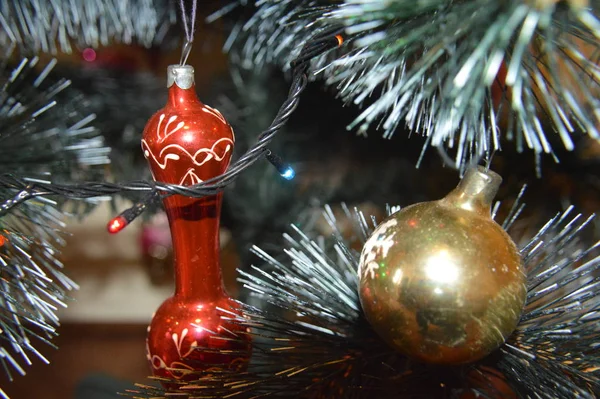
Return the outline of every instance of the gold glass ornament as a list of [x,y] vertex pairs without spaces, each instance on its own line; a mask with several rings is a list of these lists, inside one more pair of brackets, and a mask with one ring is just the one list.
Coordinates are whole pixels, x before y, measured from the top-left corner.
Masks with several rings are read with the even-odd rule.
[[395,349],[415,360],[438,364],[458,364],[472,362],[485,356],[501,345],[514,330],[519,320],[526,298],[526,278],[518,250],[509,236],[491,217],[491,206],[502,179],[498,174],[483,168],[469,170],[456,189],[441,200],[416,204],[405,208],[391,215],[378,226],[363,247],[359,269],[359,295],[366,317],[377,333]]

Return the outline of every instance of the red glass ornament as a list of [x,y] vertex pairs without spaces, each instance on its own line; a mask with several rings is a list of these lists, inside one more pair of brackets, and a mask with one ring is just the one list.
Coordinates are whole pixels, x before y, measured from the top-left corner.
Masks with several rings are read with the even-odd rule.
[[[176,288],[175,294],[164,302],[155,314],[148,330],[147,355],[155,376],[183,379],[192,372],[214,368],[243,368],[249,358],[250,342],[245,330],[231,321],[232,314],[240,314],[237,303],[230,298],[223,287],[219,256],[219,220],[222,198],[219,194],[198,199],[174,195],[163,200],[172,236]],[[184,185],[194,185],[223,173],[229,164],[234,144],[233,130],[219,112],[201,103],[197,98],[194,85],[194,72],[192,66],[169,66],[168,75],[169,98],[166,106],[150,118],[143,132],[142,147],[156,181]]]

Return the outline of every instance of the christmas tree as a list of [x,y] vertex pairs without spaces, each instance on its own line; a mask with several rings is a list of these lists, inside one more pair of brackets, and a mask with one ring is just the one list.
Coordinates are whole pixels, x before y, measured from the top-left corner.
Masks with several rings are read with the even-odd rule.
[[[320,1],[285,0],[220,2],[127,0],[59,1],[0,1],[2,101],[0,135],[0,257],[2,268],[0,359],[8,381],[35,362],[48,362],[43,354],[60,332],[57,308],[67,306],[70,291],[78,288],[61,263],[66,215],[84,218],[102,202],[109,202],[116,216],[107,221],[107,236],[166,211],[176,291],[153,314],[145,343],[149,378],[112,392],[136,398],[381,397],[434,398],[594,398],[600,391],[600,313],[598,224],[600,140],[598,111],[600,35],[600,4],[591,0],[449,0],[408,1],[360,0]],[[225,289],[219,251],[222,226],[231,232],[237,255],[239,291],[232,295]],[[228,64],[196,62],[207,48],[224,52]],[[197,75],[207,82],[198,96]],[[129,55],[113,56],[117,47]]]

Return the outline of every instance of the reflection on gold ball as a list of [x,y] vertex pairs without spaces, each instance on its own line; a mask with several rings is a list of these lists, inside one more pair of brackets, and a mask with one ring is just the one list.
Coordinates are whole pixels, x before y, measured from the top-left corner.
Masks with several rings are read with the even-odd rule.
[[379,225],[365,244],[361,255],[359,271],[359,294],[365,315],[377,333],[399,352],[419,361],[440,364],[459,364],[475,361],[485,356],[501,345],[514,330],[519,320],[526,299],[526,279],[517,248],[505,231],[490,218],[490,206],[502,179],[497,174],[481,169],[469,171],[458,187],[442,200],[417,204],[406,208],[392,215]]

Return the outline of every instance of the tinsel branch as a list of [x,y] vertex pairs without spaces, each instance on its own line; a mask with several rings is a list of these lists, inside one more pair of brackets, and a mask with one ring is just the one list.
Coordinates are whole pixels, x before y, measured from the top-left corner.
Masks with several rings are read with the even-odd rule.
[[0,138],[0,164],[4,171],[25,172],[36,174],[52,174],[57,181],[69,181],[102,177],[102,170],[94,167],[108,163],[109,149],[105,147],[98,130],[91,123],[97,118],[93,113],[89,113],[87,100],[80,94],[69,89],[71,82],[65,78],[48,78],[58,61],[52,59],[46,66],[41,66],[38,57],[21,59],[12,69],[6,66],[0,71],[1,97],[0,119],[1,123]]
[[0,43],[5,47],[16,46],[26,54],[36,54],[40,52],[56,54],[59,50],[70,54],[73,50],[73,45],[78,48],[106,46],[112,43],[131,44],[135,42],[147,47],[162,42],[169,29],[176,21],[176,10],[172,2],[160,0],[92,0],[60,1],[20,0],[1,0],[0,5],[0,25],[3,29],[0,35]]
[[39,342],[54,347],[51,341],[56,335],[59,322],[56,312],[58,308],[67,306],[68,292],[78,287],[62,271],[63,266],[58,257],[59,253],[58,248],[65,244],[60,232],[65,225],[61,221],[62,213],[56,209],[56,203],[46,202],[32,202],[21,206],[0,220],[0,262],[3,270],[2,287],[0,298],[0,323],[2,344],[0,348],[0,363],[12,381],[12,370],[24,375],[26,370],[21,365],[32,365],[32,355],[47,363],[48,361],[37,348]]
[[[357,269],[360,249],[377,223],[373,218],[343,206],[341,215],[328,206],[323,214],[334,233],[331,238],[324,238],[314,231],[304,231],[292,225],[293,233],[284,235],[285,245],[278,253],[271,255],[256,247],[252,250],[265,262],[260,267],[254,266],[252,272],[241,271],[240,280],[253,296],[254,305],[245,305],[245,316],[236,320],[250,328],[255,348],[247,372],[212,371],[198,374],[196,379],[172,382],[180,388],[166,392],[159,388],[143,385],[128,393],[136,398],[224,398],[290,397],[305,398],[337,397],[342,398],[451,398],[483,397],[496,399],[504,397],[562,399],[577,397],[592,398],[600,392],[598,344],[600,328],[598,322],[599,290],[596,276],[600,266],[600,244],[587,245],[584,236],[594,217],[585,219],[571,208],[551,219],[532,238],[521,240],[520,251],[528,273],[528,302],[517,330],[503,346],[481,361],[463,366],[441,367],[412,362],[390,349],[371,328],[363,315],[359,301]],[[503,225],[510,231],[523,207],[516,200]]]
[[[145,178],[151,179],[150,173],[140,148],[140,140],[139,135],[147,122],[148,116],[164,105],[167,97],[164,85],[159,78],[148,72],[140,71],[126,71],[118,69],[95,67],[67,67],[59,64],[55,70],[56,75],[69,76],[71,92],[85,99],[87,110],[96,116],[93,122],[95,126],[101,134],[106,144],[110,149],[110,177],[115,180],[124,181]],[[133,192],[128,196],[121,193],[120,197],[135,201],[140,200],[139,192]],[[64,183],[71,183],[73,179],[65,180]]]
[[316,57],[311,64],[344,101],[362,106],[363,110],[348,127],[364,135],[371,125],[381,130],[385,139],[404,127],[427,136],[424,147],[433,146],[445,152],[450,148],[456,154],[445,158],[458,167],[501,149],[504,140],[514,141],[519,151],[529,147],[538,155],[545,153],[553,154],[557,144],[572,151],[576,138],[583,133],[599,141],[597,106],[600,23],[597,18],[599,4],[595,1],[472,0],[459,2],[444,0],[424,1],[348,0],[340,1],[270,0],[255,2],[257,9],[251,18],[233,29],[225,49],[238,54],[243,66],[259,69],[266,63],[276,63],[286,68],[313,30],[333,26],[344,26],[344,43],[340,51]]
[[[109,149],[105,147],[97,129],[91,123],[96,116],[88,113],[86,99],[69,89],[70,80],[49,77],[56,64],[56,59],[44,65],[36,58],[19,60],[12,69],[3,64],[0,73],[0,168],[29,175],[29,182],[40,181],[51,175],[59,181],[77,179],[98,178],[103,176],[103,166],[108,163]],[[25,375],[24,366],[32,364],[33,356],[48,362],[37,348],[40,343],[51,345],[58,325],[57,309],[66,305],[68,291],[78,287],[62,271],[62,263],[58,260],[59,248],[65,244],[60,232],[64,226],[58,204],[44,198],[25,203],[26,195],[15,196],[15,192],[6,187],[0,187],[0,200],[13,202],[13,208],[0,217],[0,261],[2,273],[0,296],[0,364],[11,380],[14,371]]]

